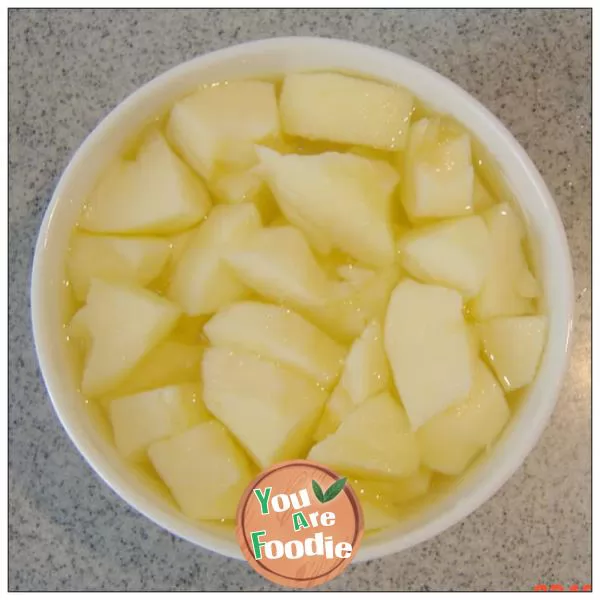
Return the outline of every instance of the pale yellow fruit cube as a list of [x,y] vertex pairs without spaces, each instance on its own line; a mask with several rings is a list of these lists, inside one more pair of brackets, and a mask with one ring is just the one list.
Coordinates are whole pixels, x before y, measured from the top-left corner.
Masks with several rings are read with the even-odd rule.
[[310,444],[312,432],[321,413],[327,394],[311,380],[302,375],[246,352],[235,352],[220,348],[209,348],[204,354],[202,366],[203,396],[207,407],[218,419],[224,423],[262,469],[279,461],[304,457]]
[[344,387],[339,383],[330,396],[317,426],[313,434],[314,441],[319,442],[336,431],[343,420],[347,416],[356,408],[350,396]]
[[180,315],[180,309],[169,301],[142,288],[112,283],[97,279],[92,279],[86,307],[86,322],[91,338],[91,346],[86,358],[82,384],[83,393],[90,396],[102,395],[117,387],[148,352],[169,334],[174,327]]
[[415,435],[410,429],[410,424],[402,407],[389,393],[385,392],[369,399],[361,404],[343,420],[337,431],[318,443],[311,449],[308,458],[329,466],[337,471],[369,479],[393,479],[409,476],[417,471],[419,464],[419,452]]
[[416,432],[423,463],[431,469],[449,475],[461,474],[480,451],[491,444],[498,436],[509,419],[510,413],[501,387],[483,362],[479,361],[475,365],[473,386],[470,396],[466,401],[456,404],[429,420]]
[[381,502],[392,504],[401,505],[414,500],[425,495],[430,487],[432,476],[431,470],[422,467],[416,472],[410,476],[392,481],[370,480],[351,478],[349,481],[353,488],[359,499],[374,502]]
[[119,386],[118,391],[121,395],[135,393],[165,386],[189,382],[199,381],[200,377],[201,361],[204,348],[199,344],[190,344],[168,339],[155,346],[137,365]]
[[248,289],[232,271],[223,259],[228,253],[241,245],[261,228],[261,219],[256,207],[248,202],[240,205],[230,206],[222,205],[216,206],[194,236],[187,245],[175,267],[167,296],[179,304],[188,316],[198,316],[215,312],[225,305],[243,298],[248,295]]
[[400,278],[400,269],[395,265],[381,270],[371,276],[358,277],[354,282],[345,282],[338,286],[338,292],[334,294],[320,306],[308,306],[302,307],[304,314],[319,327],[343,343],[350,343],[362,333],[367,325],[374,319],[383,321],[391,292]]
[[384,266],[393,263],[395,252],[391,223],[390,201],[393,191],[400,177],[389,163],[374,161],[351,154],[328,152],[317,155],[280,154],[266,147],[259,147],[260,168],[282,212],[290,222],[301,229],[307,229],[309,239],[315,232],[330,239],[333,246],[342,250],[367,265]]
[[367,327],[360,336],[353,344],[346,359],[341,380],[341,384],[348,393],[354,405],[359,404],[368,398],[386,389],[389,382],[389,370],[383,342],[383,334],[379,322],[373,321]]
[[125,458],[137,461],[146,458],[146,449],[152,443],[183,432],[200,422],[212,418],[201,402],[199,384],[185,384],[158,388],[132,395],[119,396],[109,403],[109,415],[113,430],[116,448]]
[[534,312],[533,296],[537,295],[535,278],[530,272],[522,245],[526,234],[526,229],[515,211],[508,203],[494,206],[483,214],[490,233],[491,247],[491,260],[490,267],[479,295],[471,301],[470,308],[476,319],[483,320],[501,316],[519,316]]
[[384,343],[396,387],[414,430],[453,404],[465,400],[470,392],[472,381],[472,353],[466,324],[463,315],[462,298],[458,292],[443,287],[421,284],[406,278],[393,291],[388,307],[384,330]]
[[338,267],[336,271],[339,277],[344,280],[355,285],[359,285],[364,284],[372,278],[376,276],[376,272],[372,270],[352,264],[346,264]]
[[302,233],[296,228],[290,226],[262,228],[250,236],[233,251],[227,254],[226,259],[239,279],[259,294],[275,302],[289,303],[292,307],[320,306],[332,295],[333,287],[325,272],[318,263]]
[[547,333],[547,316],[531,316],[496,318],[479,325],[478,330],[481,337],[484,352],[499,380],[506,391],[512,391],[525,386],[532,382],[535,377],[545,344]]
[[423,219],[456,217],[465,216],[473,211],[474,170],[472,165],[470,137],[466,133],[459,135],[447,132],[439,119],[422,119],[412,125],[410,129],[408,146],[405,153],[404,178],[401,197],[404,208],[409,218],[415,222]]
[[380,502],[370,501],[363,498],[359,499],[363,513],[364,525],[365,532],[371,532],[391,528],[397,525],[401,522],[401,515],[398,509],[391,505]]
[[474,180],[473,197],[473,210],[476,212],[482,212],[492,207],[496,202],[494,198],[485,185],[479,176],[475,176]]
[[74,314],[66,328],[67,332],[67,337],[68,339],[72,338],[76,340],[85,347],[91,345],[91,332],[87,321],[88,317],[88,311],[85,305]]
[[414,230],[401,238],[399,246],[403,266],[412,276],[426,283],[434,283],[456,289],[466,298],[471,298],[479,292],[490,268],[491,260],[491,239],[484,220],[478,215],[450,221],[428,227]]
[[196,227],[195,227],[176,234],[169,239],[169,243],[171,251],[171,262],[176,264],[187,247],[188,243],[192,240],[201,225]]
[[297,370],[326,388],[333,387],[343,366],[346,350],[301,316],[289,309],[274,305],[257,302],[240,302],[225,308],[218,313],[205,325],[204,332],[213,346],[248,351],[287,367]]
[[388,150],[397,150],[403,148],[413,106],[413,95],[401,88],[335,73],[308,73],[304,74],[290,74],[285,77],[280,100],[281,119],[285,133],[310,139],[368,146]]
[[254,170],[251,169],[242,171],[227,173],[217,178],[212,184],[215,194],[220,201],[227,204],[238,204],[248,201],[253,201],[260,193],[264,185],[262,179]]
[[253,477],[253,469],[248,459],[235,443],[222,425],[214,419],[200,424],[180,434],[165,440],[156,442],[149,447],[148,453],[154,467],[161,478],[169,488],[184,514],[190,518],[210,520],[235,519],[237,507],[243,492]]
[[154,135],[144,144],[134,161],[120,160],[104,174],[88,199],[80,218],[79,225],[84,230],[101,233],[170,233],[180,231],[200,222],[210,209],[210,199],[204,184],[172,150],[160,135]]
[[156,237],[135,237],[99,236],[76,232],[71,240],[67,266],[68,276],[77,301],[86,301],[90,280],[96,278],[145,286],[157,277],[166,265],[170,250],[168,240]]
[[265,184],[262,178],[254,169],[248,169],[246,170],[229,172],[219,176],[212,182],[211,189],[219,201],[226,204],[239,204],[245,202],[250,202],[254,203],[258,210],[264,223],[269,223],[276,215],[278,211],[275,201],[270,191]]
[[253,143],[279,134],[279,117],[274,85],[268,82],[256,81],[234,81],[229,83],[203,87],[174,105],[166,128],[169,138],[185,159],[199,174],[206,178],[211,177],[216,168],[226,169],[250,167],[256,160]]

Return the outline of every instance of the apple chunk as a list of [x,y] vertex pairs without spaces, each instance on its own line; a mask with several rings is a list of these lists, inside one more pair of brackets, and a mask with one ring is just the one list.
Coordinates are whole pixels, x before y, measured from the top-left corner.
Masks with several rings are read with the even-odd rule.
[[311,449],[308,458],[329,466],[335,470],[370,479],[394,479],[408,476],[417,471],[419,464],[419,453],[415,435],[410,429],[410,425],[402,406],[388,393],[382,393],[367,400],[361,404],[343,420],[336,432],[330,435]]
[[154,442],[181,433],[200,422],[211,418],[200,400],[200,386],[196,384],[184,384],[155,389],[131,395],[117,397],[109,403],[109,413],[117,449],[125,458],[138,461],[145,457],[147,447]]
[[466,216],[473,211],[474,172],[472,164],[470,137],[466,133],[458,134],[449,131],[439,119],[422,119],[411,125],[405,157],[404,173],[405,182],[402,188],[402,202],[409,218],[413,221],[424,219]]
[[408,279],[401,282],[393,291],[387,312],[384,331],[384,341],[395,384],[414,430],[454,403],[467,399],[472,381],[472,349],[462,311],[462,298],[458,292],[443,287],[421,284]]
[[435,283],[456,289],[466,298],[471,298],[479,292],[489,269],[491,249],[489,233],[483,219],[479,215],[442,223],[431,227],[415,230],[403,237],[400,242],[400,249],[403,265],[410,274],[426,283]]
[[338,383],[328,400],[317,426],[313,434],[313,440],[319,442],[336,431],[341,423],[356,407],[345,388],[339,383]]
[[308,236],[315,230],[324,236],[329,237],[333,245],[368,265],[383,266],[393,262],[395,253],[391,224],[390,201],[392,193],[399,179],[399,175],[388,163],[366,159],[355,155],[330,152],[317,155],[282,155],[270,149],[263,147],[258,149],[260,168],[284,216],[294,225],[302,229],[309,225]]
[[149,448],[148,453],[154,467],[161,478],[169,488],[183,512],[191,519],[219,520],[235,518],[237,507],[243,492],[253,476],[253,469],[248,459],[235,443],[222,425],[214,420],[201,423],[190,429],[171,438],[153,443]]
[[171,339],[167,339],[157,345],[144,356],[119,386],[118,391],[121,395],[135,393],[165,386],[199,381],[201,360],[204,348],[198,344],[188,344]]
[[210,178],[217,169],[248,168],[257,161],[253,144],[268,137],[276,136],[279,132],[279,118],[274,84],[268,82],[256,81],[235,81],[230,83],[213,86],[204,86],[179,102],[172,109],[167,128],[169,138],[185,159],[202,177]]
[[537,370],[546,340],[547,320],[546,316],[524,316],[518,317],[495,318],[479,325],[478,329],[485,354],[505,390],[512,391],[525,386],[532,382]]
[[257,302],[241,302],[227,307],[218,313],[205,325],[204,332],[213,346],[252,352],[285,366],[295,369],[325,387],[331,387],[337,379],[342,367],[345,354],[345,349],[299,315],[288,309],[278,306]]
[[307,74],[290,74],[285,77],[280,100],[280,108],[284,131],[288,134],[310,139],[368,146],[395,151],[403,148],[413,106],[413,97],[409,92],[400,88],[335,73],[311,73]]
[[270,222],[277,213],[277,209],[275,201],[270,191],[264,183],[263,179],[252,169],[246,170],[229,172],[216,177],[211,183],[210,188],[220,202],[226,204],[240,204],[244,202],[251,202],[257,207],[264,223]]
[[375,272],[361,269],[360,276],[357,268],[352,269],[356,279],[337,284],[337,290],[322,305],[302,307],[304,314],[319,327],[344,343],[350,343],[359,336],[373,319],[382,321],[385,316],[386,308],[392,291],[400,277],[400,269],[394,265]]
[[166,265],[170,252],[169,241],[156,237],[143,237],[123,238],[115,236],[99,236],[76,232],[71,240],[68,262],[68,275],[77,300],[85,302],[91,278],[97,278],[145,286],[158,276]]
[[352,412],[356,406],[368,398],[386,389],[389,382],[389,370],[383,344],[383,338],[381,327],[377,321],[373,321],[353,343],[346,358],[340,381],[328,401],[313,437],[316,441],[320,441],[335,431],[346,416]]
[[407,477],[391,481],[356,479],[351,478],[349,481],[361,501],[364,499],[373,502],[384,502],[392,504],[400,505],[404,504],[424,495],[429,490],[432,474],[429,469],[421,467],[418,471]]
[[149,138],[139,151],[135,161],[120,160],[109,169],[98,183],[84,206],[79,225],[84,230],[100,233],[170,233],[180,231],[196,224],[209,212],[211,204],[208,193],[203,183],[171,149],[163,138],[158,134]]
[[371,396],[384,390],[388,385],[389,374],[387,360],[383,343],[383,336],[380,324],[374,320],[353,344],[347,357],[341,380],[341,384],[348,393],[352,401],[356,406]]
[[475,366],[473,386],[470,396],[466,401],[455,404],[430,420],[418,430],[417,437],[421,451],[423,463],[432,469],[448,475],[456,475],[461,473],[481,450],[492,443],[501,432],[509,418],[509,409],[499,384],[482,361],[478,361]]
[[260,215],[254,205],[246,203],[232,206],[220,205],[215,207],[187,245],[175,267],[167,296],[179,304],[189,316],[198,316],[215,312],[228,303],[239,300],[248,294],[248,289],[236,276],[223,259],[227,253],[236,248],[261,227]]
[[120,384],[145,355],[173,329],[180,315],[179,308],[167,300],[142,288],[116,284],[94,279],[91,283],[85,310],[85,321],[90,333],[91,346],[86,358],[82,384],[83,393],[90,396],[98,396],[106,393]]
[[246,352],[234,352],[221,348],[209,348],[204,355],[202,366],[202,375],[204,386],[204,400],[208,409],[225,425],[247,450],[262,469],[278,461],[304,457],[309,446],[312,432],[326,398],[326,393],[312,381],[302,375]]
[[485,278],[480,293],[471,303],[472,313],[479,321],[501,316],[518,316],[534,312],[533,297],[537,296],[537,287],[535,279],[529,269],[522,245],[525,237],[525,229],[514,209],[508,203],[494,206],[483,214],[490,232],[491,250],[490,268]]
[[226,258],[240,280],[261,295],[275,302],[288,303],[295,307],[322,305],[331,295],[333,287],[326,274],[318,263],[302,233],[296,228],[288,226],[261,229],[250,236],[233,251],[228,254]]

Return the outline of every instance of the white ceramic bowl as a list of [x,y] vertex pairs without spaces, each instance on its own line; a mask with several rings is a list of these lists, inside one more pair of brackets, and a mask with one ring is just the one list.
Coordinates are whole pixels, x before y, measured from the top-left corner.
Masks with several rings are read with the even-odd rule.
[[357,560],[366,560],[397,552],[433,537],[470,514],[495,493],[518,468],[535,445],[553,410],[567,364],[573,305],[573,281],[568,247],[560,216],[545,183],[523,149],[497,119],[465,91],[438,74],[409,59],[386,51],[346,41],[315,38],[280,38],[247,43],[201,56],[177,67],[151,81],[126,99],[90,134],[71,161],[58,184],[41,227],[34,260],[31,294],[33,329],[41,369],[56,412],[69,436],[95,471],[123,499],[158,525],[193,543],[231,557],[242,558],[234,537],[218,527],[193,523],[131,472],[93,425],[82,397],[78,394],[71,360],[63,340],[64,269],[68,240],[83,200],[96,178],[125,142],[142,124],[201,83],[284,73],[295,70],[344,70],[358,72],[407,87],[428,104],[464,123],[495,156],[520,204],[535,242],[549,319],[549,337],[539,373],[517,415],[492,452],[451,494],[394,530],[383,532],[364,541]]

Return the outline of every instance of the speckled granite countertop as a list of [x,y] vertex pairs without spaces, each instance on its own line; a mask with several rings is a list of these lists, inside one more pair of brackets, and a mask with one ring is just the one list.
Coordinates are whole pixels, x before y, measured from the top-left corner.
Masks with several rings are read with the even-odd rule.
[[9,19],[10,82],[9,331],[9,470],[9,587],[14,590],[246,590],[273,589],[244,564],[201,550],[166,533],[129,508],[97,478],[76,451],[53,414],[37,366],[31,335],[28,291],[34,241],[55,184],[71,155],[99,120],[141,84],[192,56],[243,41],[282,35],[317,35],[353,39],[413,57],[457,82],[486,105],[508,126],[532,157],[555,196],[567,230],[575,269],[577,308],[572,364],[550,426],[524,465],[493,499],[457,526],[433,540],[401,554],[355,566],[325,588],[339,590],[530,590],[535,583],[589,584],[591,577],[590,291],[591,205],[590,177],[591,111],[590,89],[591,11],[247,10],[157,10],[11,11]]

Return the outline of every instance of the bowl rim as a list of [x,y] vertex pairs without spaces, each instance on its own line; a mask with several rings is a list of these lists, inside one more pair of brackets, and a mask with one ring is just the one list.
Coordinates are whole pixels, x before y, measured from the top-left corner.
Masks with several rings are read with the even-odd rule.
[[507,455],[500,468],[489,474],[478,488],[468,494],[464,502],[456,504],[438,516],[403,535],[363,547],[355,560],[361,562],[401,551],[435,537],[471,514],[496,493],[516,471],[537,443],[554,409],[568,365],[571,345],[574,299],[574,285],[570,254],[565,232],[558,210],[548,189],[537,169],[522,147],[500,121],[474,97],[446,77],[410,58],[381,48],[343,39],[302,36],[288,36],[245,42],[197,56],[162,73],[138,88],[109,112],[92,130],[71,157],[59,180],[45,213],[36,244],[31,279],[31,312],[35,349],[42,375],[55,412],[68,436],[88,464],[121,499],[163,529],[194,544],[232,558],[244,559],[235,541],[229,542],[197,528],[192,536],[183,520],[175,519],[124,482],[120,482],[109,462],[76,433],[75,428],[61,408],[59,375],[51,371],[44,357],[52,352],[51,341],[43,332],[42,272],[45,244],[51,228],[54,212],[64,189],[94,141],[118,119],[121,113],[180,75],[222,60],[257,50],[283,49],[290,44],[319,45],[325,50],[328,46],[369,53],[374,57],[396,61],[400,70],[404,66],[418,71],[461,98],[469,108],[487,123],[496,136],[517,160],[534,187],[549,219],[548,230],[552,229],[562,261],[561,276],[564,282],[564,325],[558,342],[564,347],[564,352],[556,357],[546,383],[548,393],[528,429],[528,436],[520,438],[520,444]]

